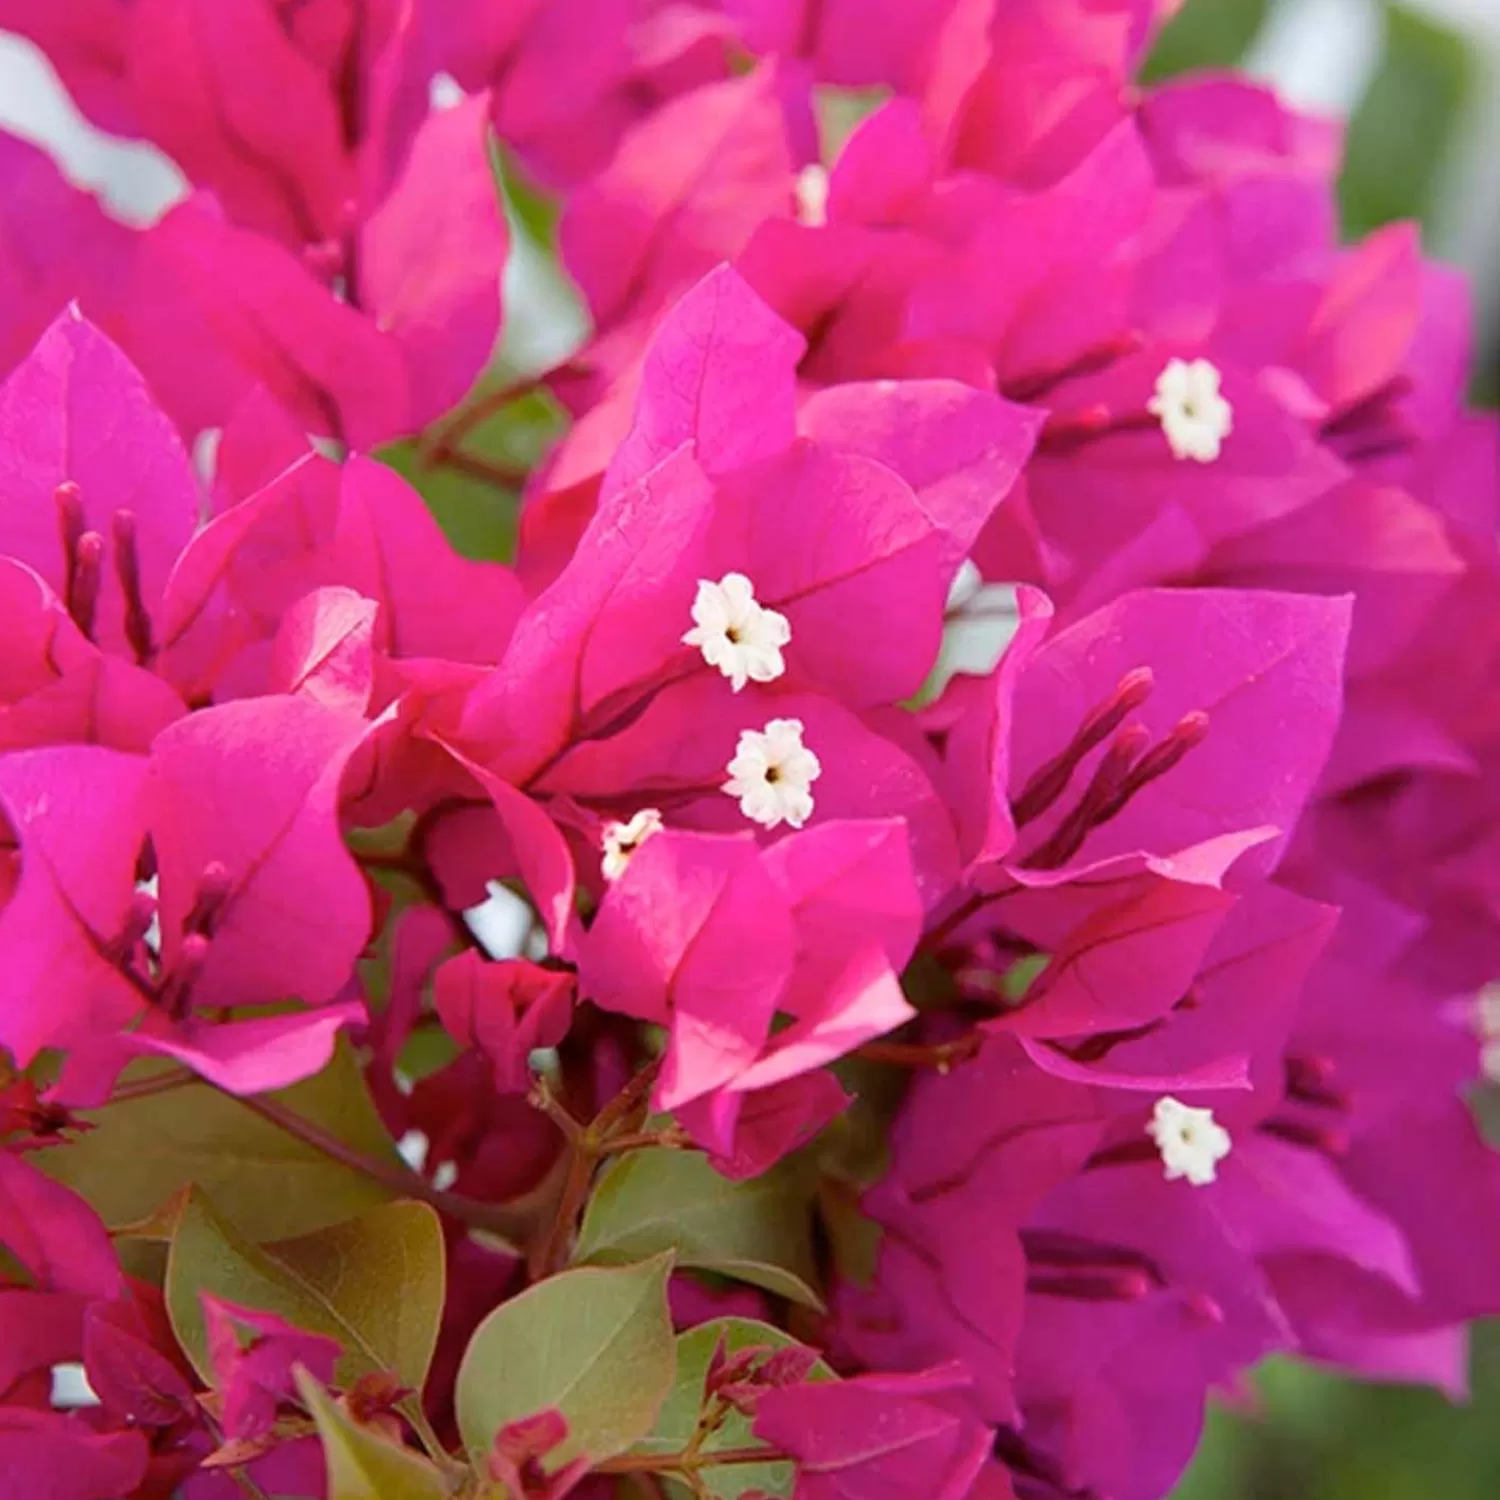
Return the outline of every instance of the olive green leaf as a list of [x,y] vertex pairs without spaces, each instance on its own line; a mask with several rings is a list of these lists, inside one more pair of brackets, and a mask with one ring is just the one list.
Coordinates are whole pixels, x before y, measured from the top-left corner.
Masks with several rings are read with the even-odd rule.
[[436,1213],[424,1204],[406,1201],[385,1204],[355,1219],[301,1237],[257,1246],[245,1237],[199,1192],[184,1201],[168,1256],[164,1298],[174,1331],[196,1369],[207,1381],[211,1378],[201,1297],[203,1293],[278,1315],[298,1328],[336,1338],[344,1351],[336,1369],[339,1383],[346,1386],[368,1372],[389,1371],[413,1391],[422,1388],[435,1345],[446,1291],[443,1235]]
[[[729,1317],[706,1322],[677,1337],[677,1377],[649,1436],[631,1451],[640,1454],[674,1454],[682,1452],[693,1437],[704,1405],[706,1376],[717,1345],[722,1338],[727,1355],[752,1347],[775,1349],[797,1347],[797,1341],[775,1326],[748,1319]],[[771,1497],[790,1496],[795,1471],[787,1461],[713,1466],[712,1454],[755,1445],[751,1418],[732,1410],[720,1425],[704,1439],[697,1451],[709,1461],[695,1473],[703,1490],[718,1500],[736,1500],[747,1491],[760,1491]],[[812,1380],[835,1379],[832,1371],[820,1360],[807,1377]],[[675,1494],[679,1492],[674,1481],[666,1481]]]
[[614,1265],[671,1248],[680,1268],[711,1270],[820,1310],[811,1240],[811,1204],[817,1188],[805,1162],[784,1162],[763,1176],[740,1183],[726,1179],[698,1153],[652,1148],[621,1154],[601,1175],[586,1211],[575,1255],[577,1262]]
[[555,1466],[583,1453],[596,1463],[620,1453],[649,1433],[672,1383],[675,1369],[672,1330],[665,1293],[673,1257],[666,1253],[630,1267],[569,1270],[537,1284],[493,1311],[477,1329],[462,1360],[457,1380],[456,1407],[460,1433],[471,1452],[486,1452],[501,1426],[549,1408],[558,1408],[569,1424],[569,1437],[550,1459]]
[[[194,1083],[114,1104],[83,1115],[95,1127],[65,1147],[39,1154],[41,1168],[85,1197],[111,1229],[147,1221],[176,1192],[191,1185],[202,1189],[244,1234],[257,1241],[303,1234],[360,1213],[393,1197],[389,1189],[283,1132],[231,1097],[207,1085]],[[341,1045],[323,1072],[271,1097],[367,1156],[398,1164],[399,1155],[376,1111],[351,1050]],[[128,1082],[139,1083],[172,1066],[154,1061],[128,1073]]]
[[299,1394],[315,1422],[325,1455],[328,1500],[445,1500],[450,1491],[440,1470],[426,1458],[356,1424],[305,1369],[298,1368],[296,1375]]

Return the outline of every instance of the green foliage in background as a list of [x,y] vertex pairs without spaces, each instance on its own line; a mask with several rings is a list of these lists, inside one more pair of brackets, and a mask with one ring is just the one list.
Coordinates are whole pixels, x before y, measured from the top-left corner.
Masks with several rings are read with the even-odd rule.
[[[1441,255],[1441,227],[1435,219],[1444,165],[1457,142],[1478,81],[1474,56],[1460,33],[1399,0],[1365,0],[1383,24],[1382,50],[1376,70],[1347,123],[1345,166],[1337,189],[1345,232],[1351,240],[1391,221],[1413,219],[1421,222],[1427,243]],[[1145,81],[1158,81],[1184,72],[1240,66],[1277,8],[1278,0],[1190,0],[1160,35],[1142,71]],[[1486,406],[1500,401],[1500,350],[1491,349],[1477,371],[1471,396]]]
[[[1473,87],[1472,67],[1462,36],[1396,0],[1368,0],[1380,12],[1384,34],[1380,63],[1348,123],[1345,168],[1339,185],[1341,210],[1347,234],[1353,239],[1395,219],[1418,219],[1429,232],[1441,165],[1454,140]],[[1159,37],[1142,73],[1148,82],[1195,70],[1228,68],[1240,64],[1277,7],[1273,0],[1190,0]]]
[[1473,83],[1469,58],[1462,37],[1402,5],[1385,5],[1385,46],[1379,67],[1350,122],[1347,133],[1345,166],[1340,185],[1340,208],[1347,233],[1354,238],[1394,219],[1417,218],[1429,228],[1440,168],[1462,118]]
[[1290,1361],[1272,1361],[1257,1377],[1261,1414],[1251,1418],[1218,1411],[1211,1413],[1206,1441],[1173,1500],[1494,1500],[1500,1485],[1500,1325],[1478,1329],[1474,1343],[1471,1403],[1459,1408],[1434,1391],[1357,1385]]
[[1142,71],[1143,82],[1156,82],[1180,73],[1207,68],[1229,68],[1238,62],[1256,37],[1272,10],[1272,0],[1191,0],[1163,30]]

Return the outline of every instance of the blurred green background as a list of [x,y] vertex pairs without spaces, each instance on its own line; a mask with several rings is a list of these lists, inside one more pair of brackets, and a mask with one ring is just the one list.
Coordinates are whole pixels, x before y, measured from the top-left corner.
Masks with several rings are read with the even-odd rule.
[[[1465,266],[1474,282],[1481,354],[1473,394],[1490,406],[1500,394],[1500,0],[1454,0],[1411,5],[1358,0],[1191,0],[1158,40],[1146,73],[1158,79],[1195,68],[1237,66],[1273,81],[1295,104],[1349,117],[1347,162],[1340,186],[1341,212],[1350,238],[1395,219],[1420,219],[1431,253]],[[1500,1326],[1499,1322],[1475,1330],[1471,1402],[1459,1407],[1432,1391],[1390,1386],[1361,1386],[1296,1361],[1274,1360],[1255,1375],[1258,1411],[1212,1411],[1205,1443],[1172,1500],[1500,1500]]]
[[1472,1401],[1460,1408],[1431,1391],[1357,1385],[1290,1361],[1273,1361],[1256,1375],[1261,1411],[1253,1418],[1212,1410],[1205,1440],[1193,1466],[1172,1500],[1493,1500],[1500,1491],[1500,1324],[1479,1329],[1474,1342]]
[[1480,347],[1474,394],[1488,406],[1500,402],[1500,0],[1190,0],[1159,38],[1145,74],[1154,80],[1201,67],[1237,67],[1270,81],[1295,105],[1347,119],[1347,159],[1339,188],[1345,229],[1351,239],[1393,219],[1419,219],[1430,253],[1465,268],[1474,287]]

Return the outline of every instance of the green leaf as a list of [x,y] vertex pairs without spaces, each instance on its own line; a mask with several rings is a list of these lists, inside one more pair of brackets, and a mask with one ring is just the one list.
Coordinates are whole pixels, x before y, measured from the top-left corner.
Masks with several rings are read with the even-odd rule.
[[1429,219],[1441,175],[1438,170],[1460,122],[1474,79],[1472,62],[1461,35],[1401,4],[1385,5],[1385,46],[1382,61],[1348,126],[1339,193],[1345,234],[1354,239],[1385,223],[1405,219]]
[[357,1218],[298,1238],[257,1246],[241,1235],[200,1193],[192,1193],[183,1206],[168,1256],[165,1297],[174,1331],[200,1376],[211,1379],[201,1298],[202,1292],[278,1315],[299,1328],[336,1338],[345,1350],[337,1367],[339,1384],[347,1386],[366,1372],[391,1371],[413,1391],[422,1388],[435,1345],[446,1291],[442,1227],[433,1209],[416,1202],[387,1203]]
[[[85,1197],[111,1229],[146,1220],[179,1189],[197,1185],[250,1239],[261,1240],[298,1235],[356,1215],[394,1196],[389,1190],[269,1124],[233,1098],[206,1085],[195,1083],[84,1114],[96,1126],[68,1146],[39,1154],[41,1168]],[[322,1073],[272,1097],[367,1156],[399,1164],[396,1148],[378,1115],[351,1051],[342,1044]],[[129,1082],[146,1078],[169,1066],[154,1063],[126,1075]]]
[[872,113],[889,99],[891,92],[887,87],[878,86],[855,89],[819,84],[814,87],[812,95],[814,114],[819,136],[820,159],[827,164],[833,162],[854,130]]
[[462,1360],[457,1380],[456,1406],[459,1429],[470,1452],[485,1453],[502,1426],[550,1407],[559,1409],[569,1424],[569,1439],[551,1458],[555,1467],[582,1453],[596,1463],[620,1453],[649,1433],[672,1383],[675,1369],[672,1330],[665,1293],[673,1258],[666,1254],[627,1268],[569,1270],[537,1284],[493,1311],[477,1329]]
[[[695,1432],[704,1403],[706,1375],[715,1348],[722,1336],[728,1353],[761,1346],[778,1349],[798,1346],[798,1341],[772,1325],[733,1316],[709,1321],[677,1337],[677,1377],[649,1436],[631,1451],[642,1454],[674,1454],[683,1450]],[[758,1490],[776,1498],[790,1495],[795,1469],[788,1461],[703,1467],[697,1474],[709,1494],[720,1500],[736,1500],[747,1491]],[[751,1419],[734,1410],[703,1442],[699,1452],[707,1454],[755,1445]],[[832,1371],[820,1360],[809,1374],[809,1380],[835,1379]]]
[[613,1265],[671,1248],[681,1268],[711,1270],[820,1311],[811,1238],[811,1203],[816,1189],[804,1163],[785,1162],[759,1178],[737,1183],[722,1176],[698,1153],[652,1148],[627,1152],[615,1160],[600,1177],[584,1217],[575,1257],[578,1261]]
[[530,175],[514,154],[497,144],[494,156],[498,185],[508,208],[518,226],[544,249],[554,247],[561,208],[559,201],[543,189]]
[[450,1491],[441,1472],[427,1459],[355,1423],[316,1380],[300,1367],[296,1372],[299,1393],[314,1420],[324,1450],[329,1500],[445,1500]]
[[1155,82],[1188,71],[1231,67],[1240,60],[1264,25],[1271,8],[1270,0],[1190,0],[1161,31],[1141,71],[1142,82]]

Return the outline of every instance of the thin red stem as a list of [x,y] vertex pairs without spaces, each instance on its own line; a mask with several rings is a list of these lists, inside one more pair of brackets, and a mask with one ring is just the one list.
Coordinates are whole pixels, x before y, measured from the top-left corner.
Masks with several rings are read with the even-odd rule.
[[466,409],[455,416],[448,426],[434,433],[431,439],[419,443],[418,456],[422,463],[433,463],[449,452],[487,418],[511,404],[545,388],[546,375],[524,380],[482,396]]
[[434,452],[429,462],[431,467],[446,467],[493,488],[509,490],[519,488],[524,482],[528,471],[484,460],[456,449],[444,447]]
[[638,1071],[586,1127],[579,1125],[543,1087],[533,1093],[533,1102],[552,1118],[567,1139],[570,1159],[567,1177],[549,1229],[528,1259],[533,1276],[545,1276],[561,1268],[568,1256],[573,1235],[598,1164],[618,1147],[615,1143],[637,1137],[633,1144],[663,1144],[655,1132],[622,1133],[621,1128],[638,1108],[643,1107],[662,1064],[658,1058]]
[[108,1100],[109,1105],[132,1101],[167,1092],[202,1080],[188,1068],[175,1068],[136,1082],[118,1085]]
[[598,1464],[593,1472],[600,1474],[665,1473],[670,1474],[687,1474],[703,1468],[777,1462],[785,1459],[785,1455],[767,1446],[705,1451],[694,1454],[685,1452],[658,1455],[644,1454],[625,1454]]
[[857,1049],[856,1055],[865,1060],[913,1068],[930,1067],[944,1071],[974,1056],[984,1044],[985,1032],[974,1030],[948,1042],[929,1044],[914,1044],[880,1041],[869,1042]]

